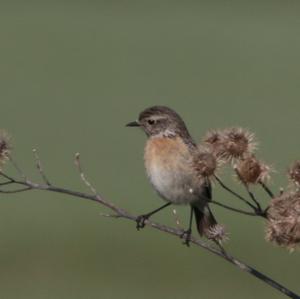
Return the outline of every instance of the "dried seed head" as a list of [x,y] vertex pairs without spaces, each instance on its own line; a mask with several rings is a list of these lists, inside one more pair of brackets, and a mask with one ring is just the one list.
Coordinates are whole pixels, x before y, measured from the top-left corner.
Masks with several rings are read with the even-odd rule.
[[260,161],[253,155],[250,155],[238,161],[236,165],[236,169],[238,173],[238,178],[244,182],[242,183],[251,184],[256,184],[260,182],[266,182],[270,177],[270,167],[264,163]]
[[215,172],[217,167],[217,163],[216,159],[213,154],[207,151],[202,151],[204,150],[198,152],[198,154],[194,156],[194,159],[193,164],[197,174],[201,175],[199,176],[207,177],[212,176]]
[[277,198],[272,199],[268,212],[268,218],[266,230],[266,240],[275,243],[280,246],[285,247],[291,250],[295,249],[300,243],[300,192],[286,192],[281,195]]
[[223,142],[224,139],[223,132],[219,130],[210,130],[212,131],[208,131],[203,139],[204,144],[211,149],[211,152],[214,153],[215,156],[222,156],[223,151],[224,153]]
[[295,161],[291,166],[288,172],[288,176],[290,180],[296,184],[298,187],[300,184],[300,161]]
[[8,160],[11,149],[10,138],[8,134],[3,130],[0,130],[0,167]]
[[227,233],[225,228],[224,225],[218,224],[217,224],[212,227],[206,232],[206,237],[209,239],[217,241],[222,243],[223,242],[227,242],[225,241],[229,240],[228,233]]
[[240,128],[231,128],[225,130],[223,136],[224,134],[223,140],[224,150],[224,156],[229,159],[229,160],[234,158],[238,159],[242,158],[247,155],[252,154],[256,148],[257,144],[254,140],[254,134],[244,129]]
[[253,134],[246,130],[241,128],[236,128],[232,128],[226,129],[222,131],[219,130],[215,131],[211,131],[207,133],[204,139],[204,142],[209,145],[212,149],[212,151],[217,157],[221,157],[226,160],[229,161],[233,159],[239,159],[254,152],[256,148],[257,144],[254,140],[254,134]]
[[206,147],[201,145],[197,148],[199,149],[198,153],[194,155],[193,166],[196,171],[197,174],[202,177],[210,177],[214,175],[218,169],[222,164],[222,160],[214,155],[214,153],[212,152],[210,147]]
[[222,132],[219,130],[212,130],[207,132],[203,140],[204,142],[213,146],[217,146],[218,144],[222,142],[222,137],[223,139]]

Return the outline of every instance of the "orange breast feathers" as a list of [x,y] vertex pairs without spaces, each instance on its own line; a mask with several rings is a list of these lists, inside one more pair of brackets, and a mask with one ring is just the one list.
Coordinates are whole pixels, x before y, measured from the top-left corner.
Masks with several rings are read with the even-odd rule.
[[158,137],[148,139],[146,144],[144,157],[146,169],[149,171],[152,167],[157,167],[170,170],[184,170],[179,168],[185,168],[189,165],[191,154],[187,145],[183,142],[181,138],[177,137],[174,138]]

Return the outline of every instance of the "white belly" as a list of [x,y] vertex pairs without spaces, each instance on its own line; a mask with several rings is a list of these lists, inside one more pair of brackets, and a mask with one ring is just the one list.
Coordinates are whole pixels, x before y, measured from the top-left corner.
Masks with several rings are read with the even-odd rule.
[[145,153],[145,165],[148,177],[157,192],[167,201],[177,204],[187,204],[200,199],[203,192],[202,183],[198,180],[192,165],[192,157],[188,147],[184,144],[180,138],[150,138],[146,144]]
[[172,202],[176,204],[187,204],[199,200],[199,186],[195,186],[194,181],[189,174],[184,176],[182,172],[175,171],[153,164],[146,170],[152,184],[157,192],[166,200]]

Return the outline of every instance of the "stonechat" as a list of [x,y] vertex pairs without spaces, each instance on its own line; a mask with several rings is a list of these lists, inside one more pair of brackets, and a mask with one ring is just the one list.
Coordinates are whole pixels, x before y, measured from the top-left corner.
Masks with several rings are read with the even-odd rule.
[[190,205],[191,209],[189,226],[183,235],[186,244],[189,245],[189,241],[191,234],[193,214],[195,214],[197,229],[201,236],[206,235],[213,226],[217,223],[208,205],[211,198],[211,185],[207,177],[201,177],[197,171],[197,167],[194,167],[195,159],[199,153],[199,149],[189,133],[185,124],[181,117],[173,110],[164,106],[154,106],[144,110],[140,113],[137,121],[130,122],[125,126],[132,127],[140,127],[146,134],[148,138],[146,144],[144,154],[144,160],[146,171],[152,185],[157,192],[167,203],[161,207],[149,213],[139,216],[137,222],[137,229],[143,228],[145,224],[145,220],[157,212],[172,204],[181,205]]

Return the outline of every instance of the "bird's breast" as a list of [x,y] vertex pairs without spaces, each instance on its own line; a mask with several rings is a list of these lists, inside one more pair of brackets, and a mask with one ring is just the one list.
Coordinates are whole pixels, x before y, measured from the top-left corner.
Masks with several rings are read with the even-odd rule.
[[178,137],[172,138],[158,137],[148,139],[145,149],[145,165],[147,174],[152,184],[159,194],[165,199],[174,203],[180,204],[189,203],[199,198],[198,193],[199,184],[198,184],[192,165],[192,155],[187,145]]

